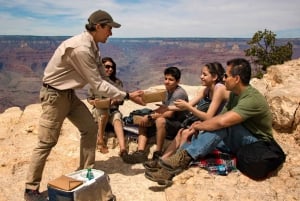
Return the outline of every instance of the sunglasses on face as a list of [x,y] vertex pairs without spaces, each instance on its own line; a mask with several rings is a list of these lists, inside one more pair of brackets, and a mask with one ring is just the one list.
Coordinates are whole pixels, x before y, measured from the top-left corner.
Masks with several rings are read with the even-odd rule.
[[107,69],[112,68],[112,66],[110,65],[105,65],[104,67]]
[[223,76],[226,80],[229,76],[229,74],[228,76],[225,72],[223,75]]

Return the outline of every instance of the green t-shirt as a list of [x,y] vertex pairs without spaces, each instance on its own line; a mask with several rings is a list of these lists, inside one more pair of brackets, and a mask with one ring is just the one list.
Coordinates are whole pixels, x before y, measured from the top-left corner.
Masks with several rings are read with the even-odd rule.
[[256,137],[260,139],[268,140],[273,139],[272,130],[272,115],[267,102],[265,98],[258,90],[249,85],[239,96],[231,92],[227,105],[223,109],[222,113],[231,110],[239,114],[244,120],[242,124]]

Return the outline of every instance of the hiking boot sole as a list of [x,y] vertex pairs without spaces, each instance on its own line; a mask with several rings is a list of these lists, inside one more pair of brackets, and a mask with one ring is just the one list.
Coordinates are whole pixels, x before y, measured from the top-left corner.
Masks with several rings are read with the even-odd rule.
[[147,174],[147,172],[145,172],[145,177],[150,180],[154,182],[156,182],[160,185],[165,186],[167,187],[172,185],[173,183],[173,181],[172,180],[160,179],[153,178],[153,177]]

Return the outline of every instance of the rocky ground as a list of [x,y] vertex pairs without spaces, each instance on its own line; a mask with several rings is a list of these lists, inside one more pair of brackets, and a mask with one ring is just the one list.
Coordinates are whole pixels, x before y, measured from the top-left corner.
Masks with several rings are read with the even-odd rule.
[[[104,155],[99,152],[96,155],[96,169],[100,169],[107,173],[111,180],[110,182],[113,192],[116,196],[118,201],[164,201],[219,200],[242,201],[252,200],[271,201],[275,200],[282,201],[299,200],[300,196],[300,147],[296,144],[295,138],[299,138],[299,134],[275,133],[275,136],[287,155],[286,162],[277,174],[263,181],[254,181],[241,174],[240,172],[233,172],[226,176],[211,175],[205,170],[198,168],[191,168],[174,178],[174,183],[171,187],[165,188],[144,178],[144,169],[141,164],[133,165],[125,164],[118,156],[118,148],[110,149],[108,154]],[[0,115],[0,143],[1,147],[0,156],[0,201],[10,201],[23,200],[23,195],[25,179],[29,164],[31,152],[36,143],[37,137],[36,128],[41,109],[39,104],[28,105],[23,112],[18,108],[10,108]],[[65,121],[63,127],[61,136],[58,143],[49,156],[45,169],[41,186],[42,191],[47,190],[47,182],[61,175],[72,172],[77,168],[79,156],[79,132],[71,125],[69,121]],[[131,110],[137,106],[129,101],[121,109],[125,113]],[[131,144],[131,150],[135,146]],[[110,138],[111,143],[114,138]]]

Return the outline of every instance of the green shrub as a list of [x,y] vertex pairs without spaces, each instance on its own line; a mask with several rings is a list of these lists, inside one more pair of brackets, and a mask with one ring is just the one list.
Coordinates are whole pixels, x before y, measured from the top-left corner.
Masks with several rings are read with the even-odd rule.
[[245,50],[245,54],[246,56],[250,56],[252,61],[256,66],[257,64],[256,73],[257,71],[256,77],[262,77],[262,74],[266,71],[269,66],[278,64],[282,64],[286,61],[291,60],[293,52],[293,47],[291,43],[287,41],[287,44],[281,46],[277,46],[276,43],[276,34],[269,30],[264,29],[266,30],[262,31],[259,31],[254,34],[251,40],[246,43],[251,46],[250,47],[250,48]]

